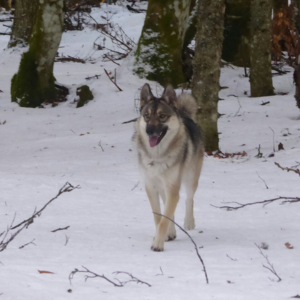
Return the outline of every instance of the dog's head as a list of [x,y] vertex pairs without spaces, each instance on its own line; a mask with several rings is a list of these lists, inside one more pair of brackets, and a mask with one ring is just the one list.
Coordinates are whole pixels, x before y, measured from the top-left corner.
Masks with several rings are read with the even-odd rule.
[[149,143],[150,147],[155,147],[161,142],[168,132],[170,123],[172,118],[177,117],[176,109],[177,107],[177,97],[175,92],[172,86],[168,85],[165,89],[161,97],[157,99],[152,93],[149,84],[145,84],[141,91],[141,98],[140,103],[141,117],[145,121],[146,125],[146,132],[149,138]]

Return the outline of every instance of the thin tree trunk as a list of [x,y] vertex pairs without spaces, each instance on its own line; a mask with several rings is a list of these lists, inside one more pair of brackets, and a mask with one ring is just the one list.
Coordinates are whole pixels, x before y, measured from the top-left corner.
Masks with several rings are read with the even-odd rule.
[[296,64],[294,74],[294,82],[296,86],[295,96],[296,102],[297,107],[300,109],[300,41],[300,0],[292,0],[292,2],[294,10],[293,14],[295,31],[298,37],[298,40],[296,48]]
[[250,67],[250,0],[227,0],[226,3],[225,18],[224,27],[224,38],[222,56],[223,59],[235,65],[243,67]]
[[36,21],[37,12],[39,8],[39,0],[17,0],[15,6],[15,10],[14,21],[12,29],[12,34],[9,43],[8,47],[11,48],[17,45],[26,46],[28,45],[33,32],[33,28]]
[[56,95],[55,84],[55,79],[53,75],[53,71],[54,59],[56,55],[58,47],[60,43],[62,34],[64,17],[63,8],[63,0],[43,0],[35,17],[36,22],[34,26],[33,35],[30,42],[29,51],[23,54],[18,73],[12,78],[11,93],[13,102],[18,102],[20,106],[29,107],[36,107],[45,101],[51,102],[55,100]]
[[180,1],[172,0],[149,0],[147,13],[144,25],[135,56],[136,59],[134,72],[141,77],[156,81],[163,85],[170,83],[175,87],[179,84],[185,81],[184,75],[182,69],[182,51],[186,28],[188,19],[191,0],[184,0]]
[[197,121],[202,128],[204,134],[205,146],[207,151],[213,151],[219,149],[218,127],[217,129],[218,115],[218,95],[220,87],[219,83],[220,75],[220,65],[222,50],[223,37],[225,4],[223,0],[217,0],[213,1],[209,0],[199,0],[197,13],[198,15],[198,28],[196,36],[196,40],[195,55],[193,63],[194,69],[192,94],[196,97],[200,110],[197,116]]
[[272,37],[271,26],[272,0],[251,0],[251,41],[250,62],[251,62],[250,75],[251,97],[258,97],[274,95],[274,89],[272,83],[271,54],[271,41]]
[[11,0],[0,0],[0,7],[4,8],[6,10],[10,10],[11,6]]

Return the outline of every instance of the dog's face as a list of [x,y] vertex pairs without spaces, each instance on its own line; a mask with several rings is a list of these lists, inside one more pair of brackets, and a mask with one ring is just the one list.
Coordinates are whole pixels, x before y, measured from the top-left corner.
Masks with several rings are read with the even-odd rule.
[[155,147],[164,139],[173,123],[174,118],[178,119],[177,118],[176,110],[177,100],[176,94],[174,90],[171,86],[167,86],[161,98],[154,97],[148,84],[145,84],[141,91],[141,117],[145,123],[145,130],[149,138],[149,143],[150,147]]

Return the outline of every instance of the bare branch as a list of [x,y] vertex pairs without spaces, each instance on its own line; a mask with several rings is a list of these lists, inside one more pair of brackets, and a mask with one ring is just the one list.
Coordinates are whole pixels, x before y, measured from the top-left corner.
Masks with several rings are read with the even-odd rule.
[[[74,187],[74,186],[67,182],[66,182],[62,188],[61,188],[56,196],[50,200],[39,210],[34,212],[32,216],[26,220],[14,226],[13,225],[15,219],[15,215],[11,224],[7,229],[6,231],[1,233],[0,236],[4,235],[3,236],[2,241],[0,241],[0,252],[5,250],[8,245],[24,228],[28,228],[34,221],[35,218],[40,216],[43,211],[49,204],[55,200],[61,195],[64,193],[73,191],[75,189],[79,189],[80,187],[78,186]],[[13,230],[18,229],[16,228],[20,228],[13,233],[11,235],[8,239],[6,239],[9,233]]]
[[270,262],[267,255],[264,254],[259,246],[255,243],[256,246],[259,250],[261,255],[265,258],[267,262],[267,266],[263,264],[262,264],[264,268],[268,269],[271,273],[272,273],[278,278],[278,282],[280,282],[282,280],[279,276],[275,270],[273,265]]
[[66,230],[71,226],[67,226],[63,228],[59,228],[52,231],[50,232],[54,232],[52,233],[63,230]]
[[265,180],[262,179],[258,173],[259,172],[256,172],[259,178],[264,182],[266,189],[270,189],[269,188],[266,183]]
[[182,231],[188,236],[194,245],[197,255],[203,267],[203,271],[205,275],[207,285],[209,282],[208,277],[205,266],[204,262],[200,254],[199,253],[197,244],[195,242],[186,230],[185,230],[173,220],[170,218],[161,214],[154,212],[152,213],[166,218],[170,221],[172,222]]
[[36,244],[34,242],[35,239],[32,240],[32,241],[23,245],[18,248],[21,249],[25,247],[30,244],[32,244],[36,246]]
[[295,169],[286,167],[282,167],[279,163],[275,162],[273,163],[280,168],[280,169],[285,170],[288,172],[292,171],[293,172],[294,172],[300,176],[300,171],[299,169]]
[[277,197],[277,198],[261,201],[249,203],[242,204],[237,202],[229,202],[227,203],[232,203],[239,204],[236,206],[219,206],[211,205],[211,206],[222,209],[226,209],[230,211],[233,210],[237,210],[245,207],[248,206],[259,204],[263,204],[263,206],[267,205],[273,202],[280,200],[285,200],[280,203],[282,204],[289,203],[293,203],[300,202],[300,197]]
[[112,80],[108,73],[106,69],[104,69],[105,72],[107,76],[110,80],[119,90],[119,91],[123,91],[117,84],[117,83]]
[[140,280],[132,275],[131,273],[119,271],[112,273],[117,275],[120,274],[124,274],[128,275],[131,279],[130,280],[121,282],[119,279],[115,279],[115,281],[112,280],[106,277],[104,274],[100,275],[90,270],[83,266],[81,267],[85,270],[80,270],[76,269],[70,273],[69,278],[70,284],[72,284],[71,280],[75,277],[73,276],[77,273],[81,273],[88,274],[84,276],[86,282],[88,279],[95,278],[101,278],[107,281],[116,287],[124,287],[127,283],[132,282],[144,284],[150,287],[151,287],[151,285],[145,282]]

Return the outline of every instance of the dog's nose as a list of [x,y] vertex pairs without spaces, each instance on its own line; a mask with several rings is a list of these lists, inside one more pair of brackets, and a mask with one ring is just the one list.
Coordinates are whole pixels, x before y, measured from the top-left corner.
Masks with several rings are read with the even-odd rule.
[[146,133],[150,136],[154,135],[156,132],[156,126],[152,125],[150,125],[148,124],[146,128]]

